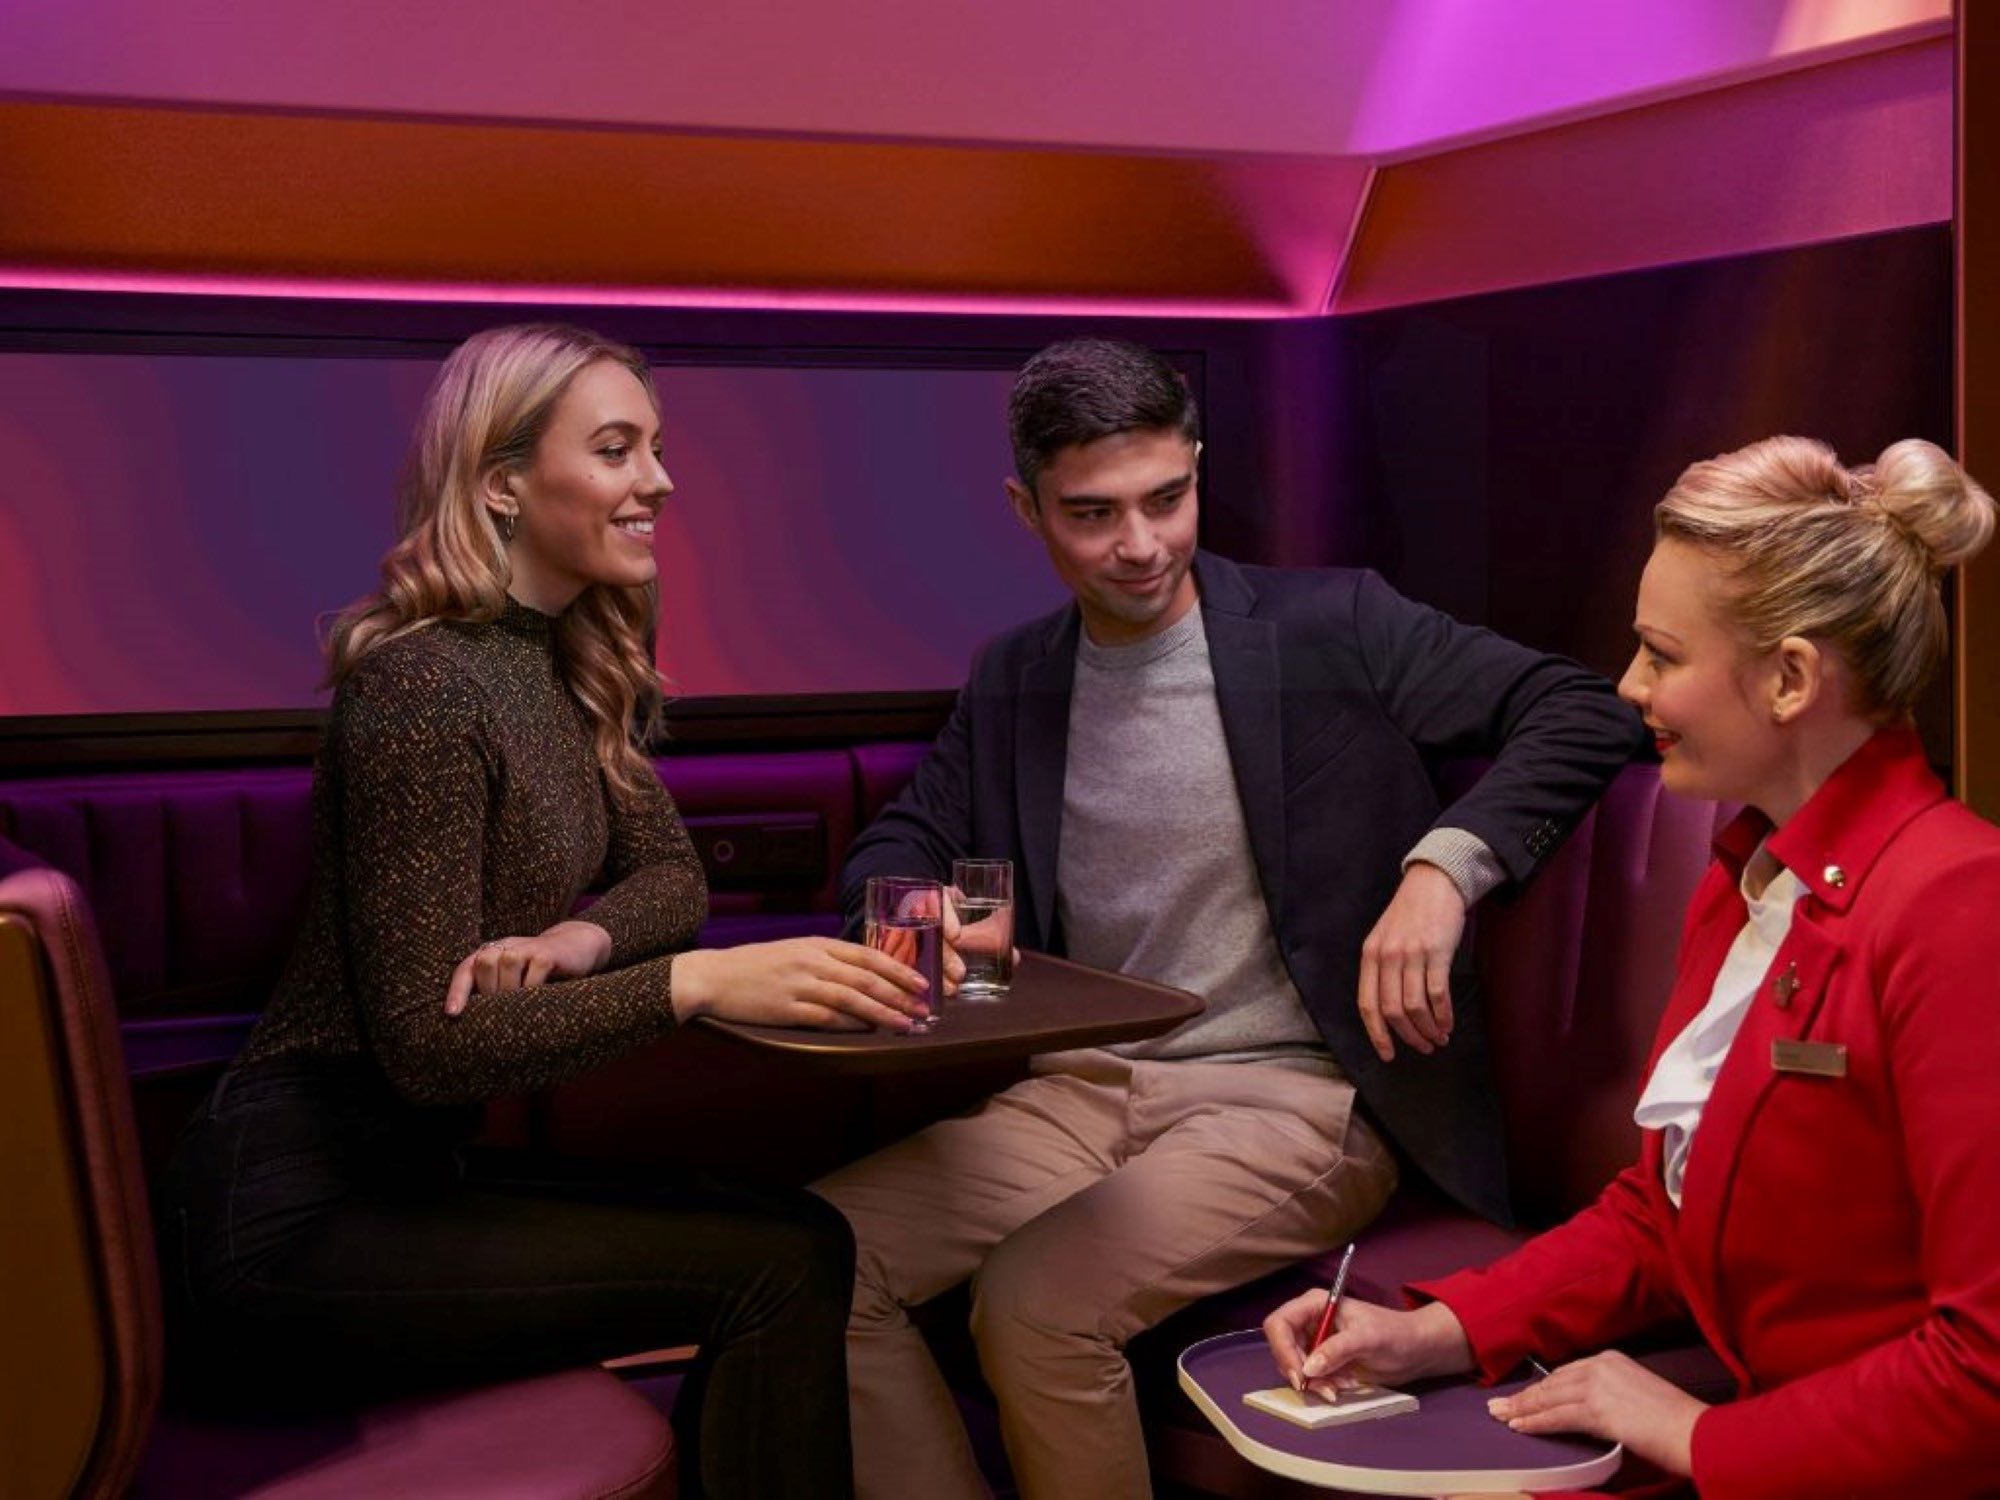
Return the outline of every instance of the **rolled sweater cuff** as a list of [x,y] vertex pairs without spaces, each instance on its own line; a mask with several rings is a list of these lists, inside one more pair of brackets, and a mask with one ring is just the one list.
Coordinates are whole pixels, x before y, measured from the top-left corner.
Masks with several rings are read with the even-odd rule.
[[1442,870],[1454,883],[1469,909],[1507,879],[1506,871],[1494,851],[1478,836],[1462,829],[1438,826],[1425,835],[1403,859],[1402,868],[1406,873],[1411,863],[1428,863]]

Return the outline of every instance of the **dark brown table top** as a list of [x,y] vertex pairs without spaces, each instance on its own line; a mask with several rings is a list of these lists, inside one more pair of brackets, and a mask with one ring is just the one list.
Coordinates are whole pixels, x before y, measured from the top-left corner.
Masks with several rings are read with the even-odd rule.
[[928,1033],[848,1032],[752,1025],[705,1018],[699,1023],[738,1041],[843,1073],[893,1073],[1130,1041],[1165,1033],[1203,1011],[1205,1002],[1189,992],[1035,953],[1023,953],[1009,994],[1001,1000],[948,1000],[940,1023]]

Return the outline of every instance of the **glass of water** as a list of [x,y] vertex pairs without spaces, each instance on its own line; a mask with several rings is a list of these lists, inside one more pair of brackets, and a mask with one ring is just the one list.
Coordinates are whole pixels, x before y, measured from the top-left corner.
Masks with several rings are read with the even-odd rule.
[[914,969],[923,976],[930,986],[922,997],[929,1009],[928,1018],[912,1018],[912,1032],[927,1032],[939,1022],[943,1008],[942,955],[943,888],[937,880],[902,877],[870,877],[865,888],[863,942]]
[[990,1000],[1005,997],[1011,985],[1014,965],[1014,892],[1012,863],[1005,859],[961,859],[954,862],[952,878],[961,930],[956,947],[967,968],[957,994],[963,1000]]

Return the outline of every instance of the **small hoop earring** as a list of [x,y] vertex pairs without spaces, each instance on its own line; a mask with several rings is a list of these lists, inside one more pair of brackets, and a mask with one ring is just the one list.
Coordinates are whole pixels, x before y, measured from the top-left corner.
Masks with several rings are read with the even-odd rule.
[[514,538],[517,527],[517,516],[513,513],[503,513],[498,514],[495,523],[500,535],[503,545],[510,544]]

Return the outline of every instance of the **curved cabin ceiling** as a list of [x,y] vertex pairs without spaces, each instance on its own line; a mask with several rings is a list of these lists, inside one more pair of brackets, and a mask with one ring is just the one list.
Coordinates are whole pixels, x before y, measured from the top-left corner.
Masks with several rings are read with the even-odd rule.
[[889,0],[737,7],[615,0],[586,9],[494,0],[328,6],[289,0],[28,0],[0,12],[0,285],[713,305],[1292,316],[1375,307],[1939,221],[1951,214],[1950,0],[1510,0],[1260,0],[1249,6],[1037,0],[984,8]]

